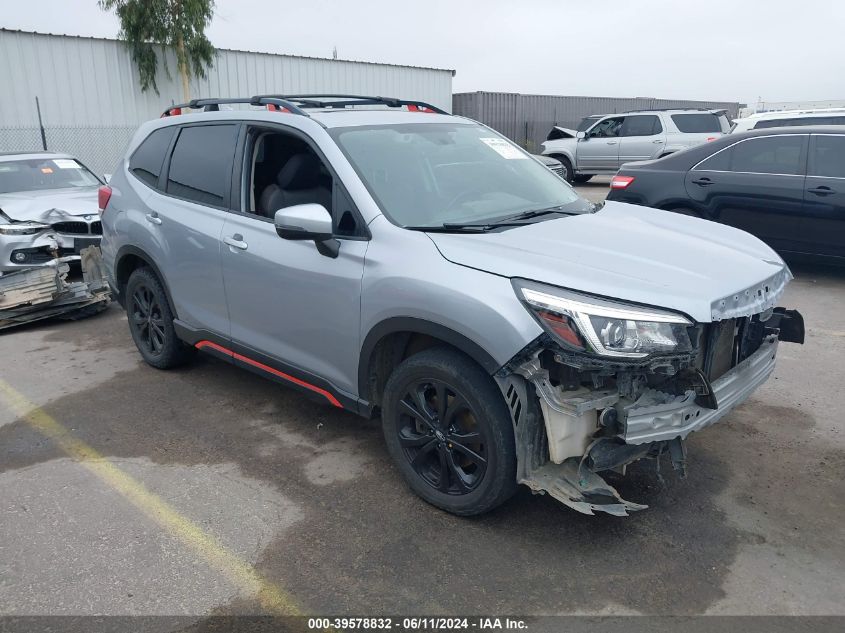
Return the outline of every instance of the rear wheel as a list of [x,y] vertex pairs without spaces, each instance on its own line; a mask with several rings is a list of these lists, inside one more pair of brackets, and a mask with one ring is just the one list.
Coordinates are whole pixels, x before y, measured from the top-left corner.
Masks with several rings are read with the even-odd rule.
[[160,281],[149,268],[137,268],[130,276],[126,288],[126,308],[131,336],[145,361],[152,366],[161,369],[168,369],[182,364],[190,358],[193,350],[184,345],[177,337],[173,323],[173,317],[165,291]]
[[491,377],[469,358],[449,348],[434,348],[409,357],[393,371],[385,388],[382,406],[382,424],[389,452],[412,490],[427,502],[457,515],[474,515],[486,512],[506,501],[516,489],[516,457],[512,424],[503,397]]

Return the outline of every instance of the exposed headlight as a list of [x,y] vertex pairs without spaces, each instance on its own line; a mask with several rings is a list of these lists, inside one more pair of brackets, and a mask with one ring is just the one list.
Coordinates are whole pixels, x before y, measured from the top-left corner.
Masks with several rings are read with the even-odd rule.
[[610,357],[634,359],[644,358],[652,354],[685,352],[691,350],[691,343],[686,329],[693,324],[680,314],[662,310],[642,307],[598,298],[529,282],[514,280],[514,286],[517,293],[544,329],[548,332],[565,348]]
[[51,227],[49,225],[45,224],[30,222],[25,223],[6,224],[0,224],[0,235],[11,235],[15,236],[30,235],[36,234]]

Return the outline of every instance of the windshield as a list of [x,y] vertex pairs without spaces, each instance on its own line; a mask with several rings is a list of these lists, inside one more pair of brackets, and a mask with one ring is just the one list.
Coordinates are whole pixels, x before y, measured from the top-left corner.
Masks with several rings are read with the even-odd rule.
[[91,172],[74,159],[64,158],[42,159],[35,159],[8,161],[0,162],[0,193],[100,186],[100,182]]
[[421,123],[393,125],[338,128],[330,131],[387,217],[396,224],[407,227],[441,227],[446,223],[479,223],[498,220],[515,214],[561,207],[563,212],[576,213],[590,212],[591,208],[567,183],[514,144],[492,131],[479,125],[452,123]]

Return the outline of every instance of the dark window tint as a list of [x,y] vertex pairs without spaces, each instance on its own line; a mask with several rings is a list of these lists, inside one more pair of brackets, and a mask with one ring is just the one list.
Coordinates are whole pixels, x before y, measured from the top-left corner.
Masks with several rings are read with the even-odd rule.
[[720,152],[715,154],[701,163],[696,169],[698,170],[723,171],[730,171],[731,147]]
[[170,164],[167,183],[167,193],[199,203],[217,206],[224,206],[227,186],[231,179],[233,156],[237,133],[237,127],[232,125],[186,127],[182,129],[175,145]]
[[671,115],[672,120],[680,132],[685,133],[722,133],[721,122],[719,116],[711,113],[691,113],[689,114],[675,114]]
[[803,142],[806,137],[802,135],[792,135],[788,136],[777,136],[757,138],[738,143],[732,147],[731,152],[730,170],[738,172],[769,173],[776,174],[797,174],[802,172],[800,161]]
[[136,150],[130,160],[129,169],[135,176],[150,186],[155,187],[159,177],[165,157],[166,152],[170,144],[176,128],[172,126],[156,130],[147,137]]
[[841,125],[845,124],[845,116],[825,116],[823,117],[810,117],[790,118],[766,120],[757,122],[753,129],[757,129],[777,127],[794,126],[836,125]]
[[818,135],[813,137],[814,147],[811,153],[810,164],[808,175],[826,177],[845,178],[845,136],[832,136]]
[[633,136],[650,136],[662,132],[662,126],[658,116],[654,115],[638,115],[634,116],[629,116],[625,117],[622,129],[622,136],[628,137]]

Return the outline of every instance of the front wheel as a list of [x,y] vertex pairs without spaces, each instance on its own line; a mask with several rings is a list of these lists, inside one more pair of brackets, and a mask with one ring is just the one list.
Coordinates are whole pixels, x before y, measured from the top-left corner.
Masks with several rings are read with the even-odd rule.
[[492,378],[469,358],[449,348],[432,348],[406,359],[393,371],[386,385],[382,405],[382,425],[389,452],[412,490],[429,503],[454,514],[468,516],[487,512],[507,500],[516,489],[516,459],[514,435],[510,416],[501,393]]
[[578,184],[582,184],[588,182],[593,176],[589,174],[578,174],[573,177],[574,183]]

